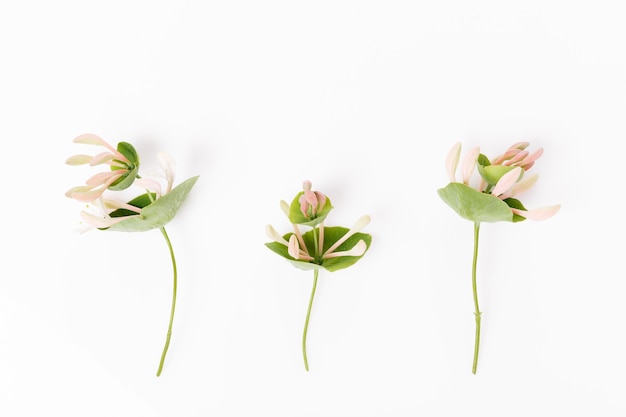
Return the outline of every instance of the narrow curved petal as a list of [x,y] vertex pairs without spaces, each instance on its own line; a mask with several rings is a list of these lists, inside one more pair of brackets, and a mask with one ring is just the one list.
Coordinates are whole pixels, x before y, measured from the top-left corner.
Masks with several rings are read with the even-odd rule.
[[289,217],[289,213],[290,209],[289,205],[286,201],[282,200],[280,202],[280,207],[284,214],[288,217]]
[[131,216],[117,217],[113,218],[108,216],[99,216],[89,213],[85,211],[81,211],[81,215],[85,222],[98,228],[106,228],[111,226],[122,221],[130,217],[134,217],[136,216]]
[[330,254],[335,250],[350,237],[364,228],[371,220],[369,215],[365,215],[360,218],[357,221],[348,232],[332,245],[324,254],[324,256]]
[[451,183],[456,181],[455,173],[459,162],[461,149],[461,142],[457,142],[450,150],[448,153],[445,164],[446,171],[448,175]]
[[82,155],[75,155],[68,158],[65,162],[66,164],[74,166],[88,164],[92,160],[92,156],[88,155],[84,155],[80,154]]
[[82,186],[76,186],[69,189],[65,194],[66,197],[73,198],[74,193],[85,193],[91,191],[93,187],[91,187],[84,185],[80,185]]
[[536,150],[536,151],[529,155],[518,164],[520,166],[526,170],[530,169],[534,164],[534,163],[543,153],[543,148],[540,148]]
[[524,176],[524,178],[518,182],[514,184],[506,194],[506,196],[502,195],[501,198],[506,198],[514,196],[521,194],[534,186],[538,179],[538,174]]
[[103,152],[96,155],[90,160],[89,165],[93,166],[109,162],[115,158],[115,155],[109,152]]
[[554,206],[549,206],[531,210],[526,211],[517,209],[512,209],[512,212],[520,216],[533,220],[543,220],[547,219],[551,217],[558,212],[561,206],[559,205],[552,205]]
[[293,258],[297,260],[299,259],[299,249],[298,240],[295,235],[291,235],[291,236],[288,243],[288,254]]
[[491,194],[495,196],[499,196],[503,194],[509,190],[519,179],[523,171],[521,167],[516,167],[502,176],[493,189]]
[[346,256],[362,256],[365,252],[367,250],[367,246],[364,240],[359,240],[355,246],[351,249],[347,251],[334,252],[323,256],[324,259],[328,259],[337,257]]
[[527,148],[530,144],[530,142],[524,141],[520,141],[522,142],[513,143],[515,144],[511,145],[509,149],[516,149],[523,150]]
[[512,158],[504,162],[503,165],[507,165],[507,166],[516,164],[518,162],[529,155],[529,152],[524,150],[525,151],[520,151],[515,154]]
[[92,189],[83,192],[79,191],[75,191],[70,194],[69,197],[81,202],[85,202],[87,203],[92,202],[98,198],[103,194],[107,187],[100,187],[98,188]]
[[269,238],[278,243],[280,243],[286,246],[289,246],[289,242],[284,239],[272,226],[268,224],[266,227],[266,234]]
[[461,171],[463,183],[467,185],[471,176],[474,171],[476,164],[477,159],[480,153],[480,147],[474,147],[465,157],[461,165]]
[[94,175],[87,180],[86,183],[88,186],[95,187],[102,185],[107,187],[128,172],[125,170],[116,170],[114,171],[102,172]]
[[97,135],[88,133],[89,134],[83,134],[76,137],[73,141],[75,143],[95,145],[109,147],[108,143],[105,142],[102,138]]

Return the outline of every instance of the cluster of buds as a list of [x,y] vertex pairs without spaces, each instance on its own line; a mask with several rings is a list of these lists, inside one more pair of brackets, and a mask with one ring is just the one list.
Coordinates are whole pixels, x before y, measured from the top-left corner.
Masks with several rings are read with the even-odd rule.
[[[270,249],[291,261],[294,265],[303,269],[323,268],[332,271],[344,268],[351,265],[364,255],[368,248],[371,240],[371,236],[359,232],[371,221],[368,215],[363,216],[349,229],[341,227],[328,227],[324,225],[325,218],[333,207],[328,197],[320,192],[311,190],[312,185],[310,181],[304,181],[302,190],[293,200],[291,205],[284,201],[280,201],[281,208],[292,224],[293,231],[282,236],[269,224],[266,228],[266,233],[272,241],[266,244]],[[307,226],[313,229],[303,234],[299,226]]]
[[[451,182],[448,186],[439,190],[439,194],[443,200],[463,217],[478,223],[482,221],[510,221],[517,222],[525,219],[540,220],[546,219],[554,215],[560,209],[560,205],[554,205],[531,210],[527,210],[516,197],[533,186],[537,182],[538,175],[525,175],[544,152],[542,148],[530,153],[527,149],[529,142],[518,142],[511,146],[502,154],[490,161],[485,155],[480,153],[480,148],[476,147],[470,150],[461,163],[461,178],[458,182],[455,174],[460,161],[461,143],[456,143],[449,152],[446,161],[446,169]],[[470,181],[476,169],[480,175],[480,183],[474,187],[470,186]]]

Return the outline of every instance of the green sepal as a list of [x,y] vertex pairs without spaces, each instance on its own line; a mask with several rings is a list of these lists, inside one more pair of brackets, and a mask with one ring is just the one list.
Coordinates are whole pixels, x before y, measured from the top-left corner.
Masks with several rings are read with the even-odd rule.
[[462,183],[450,183],[445,187],[438,190],[439,197],[462,217],[475,223],[505,221],[513,221],[513,213],[507,203],[490,194],[482,193]]
[[109,189],[115,191],[120,191],[129,188],[133,183],[138,175],[139,167],[139,157],[134,147],[130,143],[124,142],[119,142],[116,149],[125,157],[127,158],[130,164],[127,168],[123,168],[115,166],[110,167],[112,171],[123,169],[128,169],[129,172],[112,183],[108,188]]
[[314,227],[323,221],[327,216],[332,209],[333,208],[329,198],[326,196],[326,201],[324,206],[313,218],[309,218],[305,216],[300,209],[300,204],[299,199],[305,193],[300,191],[292,201],[289,208],[289,220],[294,224],[306,225],[307,226]]
[[[357,244],[359,240],[363,240],[366,245],[366,250],[362,256],[344,256],[316,261],[304,261],[296,260],[288,254],[288,248],[284,244],[276,242],[271,242],[264,244],[270,249],[286,259],[296,267],[303,270],[324,269],[333,272],[351,266],[364,256],[371,244],[371,235],[363,233],[355,233],[338,247],[334,252],[346,251],[351,249]],[[324,227],[324,240],[322,254],[348,232],[349,228],[339,227]],[[302,237],[309,253],[315,253],[315,244],[314,233],[317,234],[319,230],[313,229],[303,234]],[[288,242],[293,233],[287,233],[282,237]]]
[[[527,210],[520,201],[514,198],[508,198],[504,200],[503,200],[509,207],[521,210],[527,211]],[[514,223],[526,220],[526,218],[517,214],[513,213],[513,218],[512,220]]]
[[125,209],[116,210],[110,214],[111,217],[134,216],[113,225],[103,230],[130,232],[140,232],[162,227],[174,218],[177,212],[180,208],[198,179],[198,175],[188,179],[174,188],[167,194],[153,202],[151,202],[149,193],[143,194],[130,201],[129,204],[142,208],[140,217],[135,215],[138,214]]
[[477,160],[477,169],[482,178],[491,186],[494,186],[501,178],[505,174],[515,168],[514,166],[494,165],[491,165],[490,161],[484,154],[480,154]]

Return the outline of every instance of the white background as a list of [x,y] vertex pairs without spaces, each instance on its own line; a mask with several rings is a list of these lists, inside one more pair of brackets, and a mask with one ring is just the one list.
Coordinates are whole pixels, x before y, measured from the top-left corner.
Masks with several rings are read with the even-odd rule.
[[[622,202],[626,101],[625,14],[618,1],[382,1],[227,1],[63,1],[4,1],[0,6],[0,131],[3,169],[0,295],[0,416],[35,416],[481,416],[626,415],[626,316]],[[166,245],[158,231],[139,233],[76,232],[82,205],[63,196],[65,191],[98,171],[65,166],[67,156],[94,150],[71,141],[89,131],[113,143],[126,140],[136,145],[146,169],[156,168],[155,152],[166,149],[178,162],[177,183],[193,175],[201,176],[178,216],[167,227],[177,255],[179,270],[178,306],[172,342],[162,377],[155,376],[169,316],[172,276]],[[557,216],[541,222],[483,224],[477,278],[484,324],[478,374],[471,375],[474,323],[471,287],[472,224],[458,216],[439,199],[435,190],[448,184],[443,162],[451,145],[461,140],[465,152],[475,145],[492,157],[522,139],[546,152],[533,168],[540,180],[521,200],[530,208],[562,203]],[[296,269],[266,248],[265,224],[290,231],[278,201],[292,199],[306,178],[331,198],[334,206],[326,224],[348,226],[363,214],[371,214],[372,247],[362,260],[347,270],[321,274],[309,331],[310,373],[304,371],[299,345],[313,274]]]

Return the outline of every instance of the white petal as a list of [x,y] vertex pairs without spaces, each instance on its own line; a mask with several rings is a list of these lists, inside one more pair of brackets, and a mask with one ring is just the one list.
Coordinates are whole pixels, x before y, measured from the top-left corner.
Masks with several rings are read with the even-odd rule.
[[290,245],[289,244],[271,225],[267,225],[266,228],[266,235],[271,239],[276,242],[280,243],[286,246]]
[[335,252],[327,254],[329,255],[324,255],[323,258],[326,259],[337,257],[346,256],[362,256],[367,249],[367,245],[363,240],[359,240],[355,246],[351,249],[347,251]]
[[457,142],[450,150],[447,156],[445,164],[446,170],[449,176],[450,182],[456,182],[455,175],[459,160],[460,156],[461,148],[461,142]]

